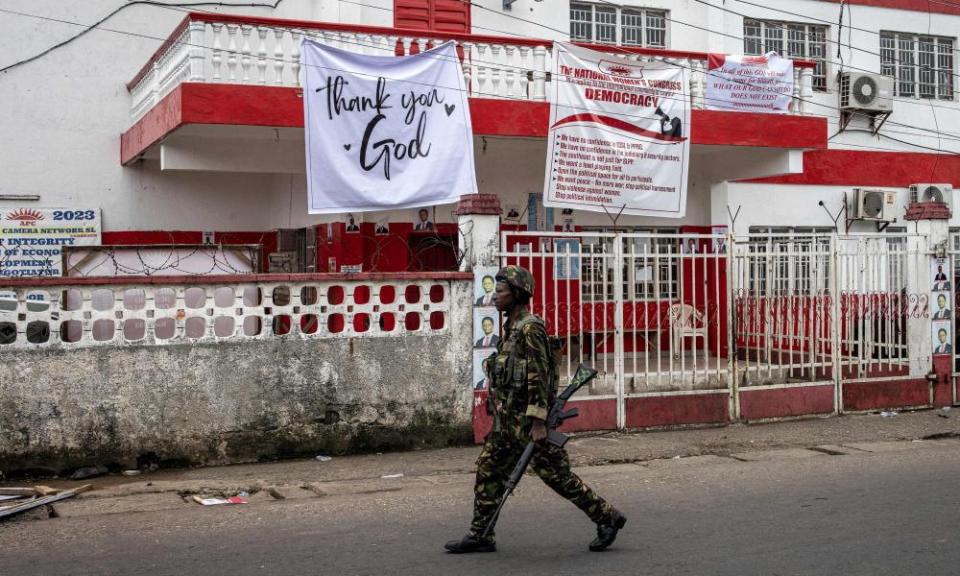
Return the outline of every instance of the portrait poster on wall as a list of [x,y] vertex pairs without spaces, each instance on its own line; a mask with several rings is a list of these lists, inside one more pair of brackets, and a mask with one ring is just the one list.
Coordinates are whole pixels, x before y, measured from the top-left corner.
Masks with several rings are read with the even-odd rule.
[[953,316],[955,312],[952,308],[952,276],[949,258],[933,258],[931,262],[930,272],[931,278],[931,326],[932,348],[934,354],[953,354]]

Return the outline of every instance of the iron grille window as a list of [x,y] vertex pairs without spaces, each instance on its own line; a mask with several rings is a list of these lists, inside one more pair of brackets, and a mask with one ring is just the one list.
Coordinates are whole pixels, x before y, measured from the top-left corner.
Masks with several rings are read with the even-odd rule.
[[880,39],[881,74],[894,78],[895,96],[931,99],[952,100],[954,96],[954,50],[955,40],[951,38],[893,32],[881,32]]
[[744,53],[748,55],[761,55],[773,51],[785,57],[814,61],[816,65],[813,72],[812,84],[815,91],[827,91],[826,68],[826,46],[827,26],[798,23],[792,23],[750,19],[744,19]]
[[574,2],[570,3],[570,40],[590,43],[665,48],[667,44],[666,30],[667,12],[662,10],[655,10],[632,7],[623,7],[601,4]]
[[[645,235],[641,237],[631,236],[623,237],[623,295],[630,299],[666,300],[679,298],[679,266],[682,246],[675,236],[678,232],[676,228],[631,229],[629,232]],[[583,280],[582,294],[584,302],[612,300],[614,292],[614,238],[591,238],[587,235],[584,239],[582,260]],[[610,230],[595,227],[594,231],[606,232]],[[584,231],[592,230],[585,226]]]
[[756,293],[766,293],[769,287],[770,294],[775,296],[796,295],[807,295],[829,291],[829,274],[830,260],[829,256],[830,236],[835,230],[824,227],[751,227],[749,250],[751,255],[747,262],[747,274],[750,290]]

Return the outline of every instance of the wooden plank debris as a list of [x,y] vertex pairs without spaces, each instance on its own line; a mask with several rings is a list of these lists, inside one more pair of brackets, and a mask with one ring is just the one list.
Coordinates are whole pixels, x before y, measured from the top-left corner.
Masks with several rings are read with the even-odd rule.
[[8,507],[0,511],[0,519],[6,518],[35,508],[73,497],[81,493],[93,489],[92,485],[88,484],[77,488],[65,491],[58,494],[42,497],[17,505]]
[[8,487],[0,487],[0,495],[33,496],[37,494],[34,488]]

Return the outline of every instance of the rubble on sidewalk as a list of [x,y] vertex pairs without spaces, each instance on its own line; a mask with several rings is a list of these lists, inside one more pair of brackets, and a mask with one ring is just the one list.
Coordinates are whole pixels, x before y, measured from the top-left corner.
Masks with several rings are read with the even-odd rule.
[[92,485],[88,484],[74,489],[60,491],[44,486],[38,486],[31,488],[0,488],[0,495],[16,497],[3,502],[4,506],[0,506],[0,520],[42,507],[47,507],[49,517],[56,517],[56,511],[51,505],[56,502],[70,498],[82,493],[93,489]]

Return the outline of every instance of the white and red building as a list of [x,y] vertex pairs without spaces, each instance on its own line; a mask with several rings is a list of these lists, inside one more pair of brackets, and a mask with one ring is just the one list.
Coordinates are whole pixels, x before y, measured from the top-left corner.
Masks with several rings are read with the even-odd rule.
[[[395,272],[455,270],[472,251],[458,222],[471,212],[497,216],[501,256],[540,266],[540,308],[556,332],[575,341],[581,358],[611,363],[609,388],[596,388],[597,411],[583,426],[641,426],[840,411],[845,406],[841,380],[852,390],[866,377],[887,376],[882,392],[847,398],[846,409],[925,404],[932,343],[928,339],[906,351],[906,340],[931,333],[891,298],[927,295],[916,258],[930,254],[960,220],[956,212],[931,229],[905,219],[912,183],[960,184],[960,2],[913,0],[638,1],[498,0],[284,0],[275,6],[172,8],[132,5],[65,46],[0,73],[0,99],[7,110],[1,126],[0,209],[75,207],[100,210],[102,244],[118,259],[132,248],[188,251],[204,244],[256,247],[251,272]],[[358,232],[348,232],[348,215],[314,216],[307,214],[302,95],[299,85],[299,42],[303,37],[370,54],[410,54],[449,39],[457,42],[470,95],[480,199],[430,209],[431,231],[416,230],[417,210],[364,214]],[[666,59],[691,69],[691,146],[687,211],[681,219],[622,216],[615,223],[603,212],[544,210],[541,201],[549,108],[551,52],[555,41],[573,41],[632,60]],[[795,94],[788,114],[763,114],[710,110],[703,96],[708,54],[763,54],[772,50],[795,60]],[[89,26],[116,6],[108,0],[72,4],[18,0],[6,3],[0,23],[1,67],[26,60]],[[892,77],[890,115],[843,114],[839,77],[846,72]],[[733,350],[771,375],[776,366],[809,364],[793,375],[740,381],[768,387],[751,398],[729,400]],[[544,238],[579,238],[592,256],[578,255],[583,285],[561,284]],[[886,190],[886,222],[857,218],[854,188]],[[713,335],[678,334],[675,305],[689,305],[709,322]],[[869,352],[883,370],[849,373],[842,358],[865,355],[864,333],[885,352]],[[653,366],[652,354],[667,364],[700,350],[680,372],[716,372],[716,381]],[[692,408],[677,408],[699,390],[723,390]],[[779,313],[784,318],[787,346],[768,333]],[[742,255],[729,254],[713,234],[741,244]],[[658,373],[655,386],[641,389],[638,374]],[[862,235],[860,252],[837,253],[859,241],[835,238]],[[590,305],[609,300],[614,308],[601,314]],[[610,233],[635,242],[613,247]],[[926,235],[922,250],[910,243],[916,233]],[[901,395],[897,378],[916,387]],[[858,258],[845,273],[843,256]],[[862,279],[869,264],[877,278]],[[830,297],[854,290],[849,300]]]

